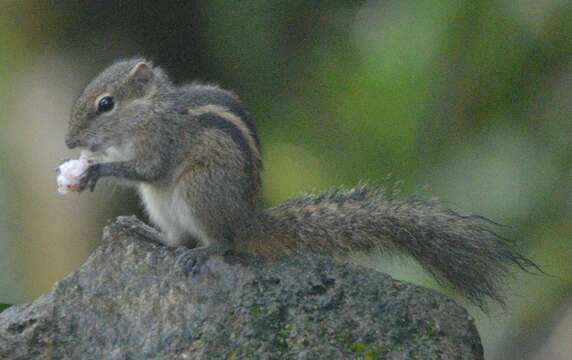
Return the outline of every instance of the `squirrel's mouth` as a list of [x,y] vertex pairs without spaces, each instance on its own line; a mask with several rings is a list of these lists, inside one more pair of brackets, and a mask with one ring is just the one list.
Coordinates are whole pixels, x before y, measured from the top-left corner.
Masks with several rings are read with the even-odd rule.
[[86,159],[89,161],[94,161],[98,156],[97,154],[92,152],[90,149],[84,148],[81,150],[80,157],[81,158]]
[[98,162],[103,159],[106,155],[104,150],[102,150],[102,146],[98,145],[94,145],[96,146],[88,146],[90,147],[85,146],[78,148],[81,150],[80,154],[80,158],[83,158],[88,160],[91,162]]
[[123,161],[132,160],[132,155],[124,149],[113,145],[109,146],[98,144],[98,145],[82,148],[81,154],[90,160],[94,162],[104,162]]
[[102,149],[102,145],[100,144],[94,144],[90,146],[89,145],[88,149],[91,153],[95,153],[94,154],[99,152],[103,152]]

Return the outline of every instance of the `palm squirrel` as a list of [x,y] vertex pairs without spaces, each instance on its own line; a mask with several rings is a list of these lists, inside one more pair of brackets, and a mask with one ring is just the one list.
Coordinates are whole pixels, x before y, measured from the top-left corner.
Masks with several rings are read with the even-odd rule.
[[272,257],[300,252],[343,256],[351,252],[378,249],[404,253],[414,258],[438,280],[459,290],[471,301],[482,307],[488,298],[503,302],[502,289],[511,264],[526,269],[537,266],[516,251],[511,244],[492,230],[493,222],[481,216],[465,216],[446,208],[435,200],[397,199],[387,196],[382,189],[363,185],[347,190],[330,190],[317,195],[305,194],[291,198],[275,207],[262,209],[260,203],[262,165],[259,140],[252,120],[235,94],[212,85],[194,84],[175,86],[163,71],[147,60],[138,58],[114,63],[89,84],[75,102],[65,140],[69,148],[83,148],[99,161],[90,165],[83,175],[79,190],[93,189],[99,178],[110,177],[126,180],[137,187],[150,219],[163,233],[158,240],[166,245],[196,247],[188,252],[187,260],[195,267],[213,254],[221,254],[231,249]]

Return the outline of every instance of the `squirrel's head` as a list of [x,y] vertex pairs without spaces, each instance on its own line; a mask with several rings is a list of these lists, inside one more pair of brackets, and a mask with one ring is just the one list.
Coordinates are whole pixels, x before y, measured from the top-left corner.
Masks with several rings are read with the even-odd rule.
[[74,104],[65,141],[68,148],[83,147],[95,152],[102,151],[112,146],[119,146],[147,116],[153,105],[153,98],[159,88],[166,85],[170,82],[160,68],[156,68],[148,61],[139,58],[118,62],[106,69],[87,86]]

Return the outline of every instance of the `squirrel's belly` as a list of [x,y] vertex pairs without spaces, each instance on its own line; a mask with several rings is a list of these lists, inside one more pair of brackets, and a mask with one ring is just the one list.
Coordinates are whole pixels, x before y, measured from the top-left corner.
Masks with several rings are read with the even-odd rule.
[[163,188],[143,183],[139,187],[139,192],[151,221],[166,233],[167,238],[166,241],[168,246],[176,246],[185,245],[183,242],[190,236],[197,240],[203,245],[208,245],[209,242],[201,224],[194,214],[192,207],[179,192],[176,188]]

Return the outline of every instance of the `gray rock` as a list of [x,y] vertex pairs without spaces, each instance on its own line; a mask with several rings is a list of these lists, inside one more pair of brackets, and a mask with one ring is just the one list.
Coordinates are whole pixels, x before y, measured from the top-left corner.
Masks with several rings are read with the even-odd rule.
[[430,290],[395,280],[386,275],[357,266],[319,257],[291,258],[273,262],[251,256],[232,254],[222,257],[213,256],[198,274],[188,276],[177,267],[176,260],[185,250],[168,248],[145,240],[140,234],[150,229],[133,217],[122,217],[105,229],[103,242],[82,267],[55,285],[54,290],[30,304],[12,307],[0,314],[0,359],[141,359],[145,358],[168,359],[339,359],[482,359],[482,346],[473,322],[465,310],[444,296]]

